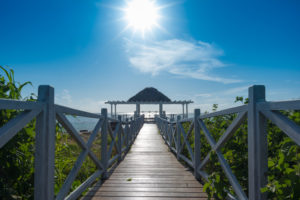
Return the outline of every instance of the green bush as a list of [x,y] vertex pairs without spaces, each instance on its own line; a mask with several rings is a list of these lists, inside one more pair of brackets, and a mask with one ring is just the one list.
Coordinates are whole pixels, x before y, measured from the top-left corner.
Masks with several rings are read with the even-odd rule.
[[[262,192],[268,192],[268,199],[300,199],[300,147],[296,144],[275,125],[268,121],[267,133],[268,135],[268,183],[266,187],[261,189]],[[238,129],[232,137],[220,150],[221,151],[246,194],[248,195],[248,162],[247,127],[247,119]],[[212,152],[210,156],[210,160],[204,169],[209,175],[209,181],[204,184],[204,189],[208,194],[210,198],[215,197],[223,199],[227,196],[227,192],[234,194],[233,188],[231,186],[218,161],[216,153]],[[228,115],[209,118],[203,121],[216,142],[232,122],[237,115],[233,113],[232,115]],[[203,132],[201,130],[201,161],[210,152],[211,148]],[[288,117],[300,126],[300,111],[282,111],[281,113]],[[189,141],[193,149],[194,144],[194,132],[192,132]],[[241,97],[237,97],[235,101],[241,101],[246,104],[248,103],[248,99],[244,99]],[[185,122],[183,125],[185,130],[187,131],[190,124]],[[189,157],[186,147],[183,152],[185,156]],[[213,105],[213,110],[217,111],[217,105]]]
[[[0,197],[3,199],[33,199],[34,187],[34,154],[35,120],[29,123],[12,139],[0,150]],[[300,199],[300,148],[276,126],[268,121],[268,183],[266,187],[261,189],[262,192],[268,192],[268,199]],[[247,121],[239,127],[234,136],[220,149],[247,195],[248,193],[248,162],[247,139]],[[78,156],[82,150],[71,137],[57,124],[56,136],[55,169],[55,194],[60,189]],[[206,165],[205,170],[209,175],[209,181],[204,185],[204,189],[210,197],[214,196],[223,199],[227,195],[227,191],[234,193],[230,185],[228,180],[222,170],[215,153],[213,152],[210,157],[210,162]],[[29,82],[21,83],[14,81],[14,71],[0,66],[4,74],[0,74],[0,98],[14,99],[32,101],[36,99],[35,95],[33,94],[26,98],[22,98],[21,94],[24,86],[32,84]],[[232,115],[222,116],[205,119],[204,122],[212,135],[216,141],[218,140],[237,115]],[[72,186],[71,190],[73,190],[89,177],[96,169],[95,164],[87,157]],[[11,110],[0,110],[0,127],[19,114],[21,111]],[[203,133],[201,131],[201,160],[207,155],[211,148]],[[300,126],[300,111],[285,111],[281,113],[287,116]],[[100,141],[100,137],[94,143],[92,149],[99,157]],[[192,132],[189,141],[193,149],[194,147],[194,132]],[[248,100],[237,96],[236,101],[248,102]],[[184,155],[190,158],[187,148],[182,149]],[[189,127],[190,123],[184,123],[183,125],[186,132]],[[213,105],[213,109],[217,111],[217,105]]]
[[[33,199],[33,188],[34,172],[33,168],[34,164],[34,134],[35,120],[29,123],[11,140],[2,148],[0,150],[0,195],[2,199]],[[32,95],[25,99],[21,98],[21,93],[24,86],[31,84],[30,82],[20,83],[14,81],[14,71],[0,66],[1,70],[5,75],[0,74],[0,98],[5,98],[22,100],[33,100],[34,96]],[[21,111],[11,110],[0,110],[0,128],[11,119],[18,115]]]
[[[0,150],[0,199],[33,199],[34,191],[34,163],[35,141],[35,120],[32,120],[3,147]],[[82,150],[72,137],[57,123],[56,130],[55,170],[55,194],[57,194]],[[24,86],[31,85],[31,82],[19,83],[14,80],[14,72],[12,69],[6,68],[0,66],[0,69],[4,72],[0,74],[0,98],[32,101],[36,101],[36,96],[33,94],[26,98],[22,98],[21,93]],[[87,157],[85,160],[72,185],[71,190],[72,191],[87,179],[96,170],[96,166],[91,159]],[[0,110],[0,128],[16,116],[22,111],[16,110]],[[100,157],[100,137],[97,137],[91,149],[99,159]]]

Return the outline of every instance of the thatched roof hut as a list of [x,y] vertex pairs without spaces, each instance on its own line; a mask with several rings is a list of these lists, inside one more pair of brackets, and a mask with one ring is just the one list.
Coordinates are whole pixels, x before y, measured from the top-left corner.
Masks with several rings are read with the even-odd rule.
[[148,87],[139,92],[128,100],[128,102],[171,102],[170,98],[169,98],[155,88],[151,87]]

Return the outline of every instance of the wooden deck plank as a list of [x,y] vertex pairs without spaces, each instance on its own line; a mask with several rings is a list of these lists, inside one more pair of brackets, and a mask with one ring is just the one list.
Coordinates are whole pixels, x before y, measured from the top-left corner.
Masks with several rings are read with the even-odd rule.
[[104,192],[126,192],[129,190],[132,192],[174,192],[172,193],[181,192],[186,192],[193,193],[191,192],[197,193],[199,192],[199,188],[176,188],[170,187],[172,188],[166,187],[167,188],[151,187],[142,187],[132,188],[124,187],[118,188],[114,187],[110,187],[104,186],[106,187],[99,187],[101,188],[97,191]]
[[169,200],[173,199],[190,200],[200,200],[207,199],[207,194],[202,190],[203,186],[196,180],[191,172],[177,161],[176,157],[171,153],[161,137],[155,124],[145,124],[142,129],[126,157],[115,170],[108,180],[105,181],[102,186],[95,186],[90,191],[83,199],[104,200],[155,200]]
[[[110,187],[132,187],[134,188],[139,187],[156,188],[154,187],[161,188],[192,188],[196,187],[198,188],[202,188],[202,186],[201,184],[187,183],[152,183],[128,183],[122,184],[124,183],[106,183],[105,186]],[[99,186],[98,190],[100,188]]]
[[200,192],[195,193],[197,192],[192,193],[188,192],[147,192],[144,191],[140,192],[133,191],[127,192],[120,192],[122,191],[113,192],[99,191],[93,196],[96,197],[119,197],[117,196],[124,197],[165,197],[186,197],[190,198],[197,197],[206,197],[206,193]]
[[[99,198],[97,199],[106,200],[207,200],[207,197],[201,198],[185,198],[177,197],[179,198],[175,197],[170,198],[168,197],[100,197],[102,198],[98,197]],[[89,200],[90,198],[88,197],[82,198],[85,200]],[[95,200],[97,197],[94,197]]]

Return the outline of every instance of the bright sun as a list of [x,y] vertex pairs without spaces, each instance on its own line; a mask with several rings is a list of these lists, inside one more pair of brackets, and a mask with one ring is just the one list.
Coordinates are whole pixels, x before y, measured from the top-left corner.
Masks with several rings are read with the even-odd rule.
[[153,0],[132,0],[127,2],[127,6],[128,7],[124,8],[125,14],[125,18],[128,22],[128,27],[130,27],[134,29],[134,31],[140,31],[144,34],[145,31],[150,30],[154,27],[152,26],[158,26],[158,20],[160,17],[158,13],[159,8],[155,5],[155,1]]

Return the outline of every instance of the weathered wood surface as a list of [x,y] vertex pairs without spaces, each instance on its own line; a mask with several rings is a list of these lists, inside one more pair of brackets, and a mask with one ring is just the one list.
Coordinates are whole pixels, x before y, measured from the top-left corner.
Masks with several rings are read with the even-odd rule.
[[162,199],[167,200],[175,199],[188,200],[207,199],[207,195],[202,189],[202,185],[196,180],[191,172],[178,162],[174,155],[169,151],[167,146],[158,132],[158,130],[155,124],[144,124],[144,125],[129,153],[116,169],[109,179],[105,181],[103,185],[95,186],[91,190],[83,199],[91,199],[95,200],[99,199],[104,200],[157,200]]

